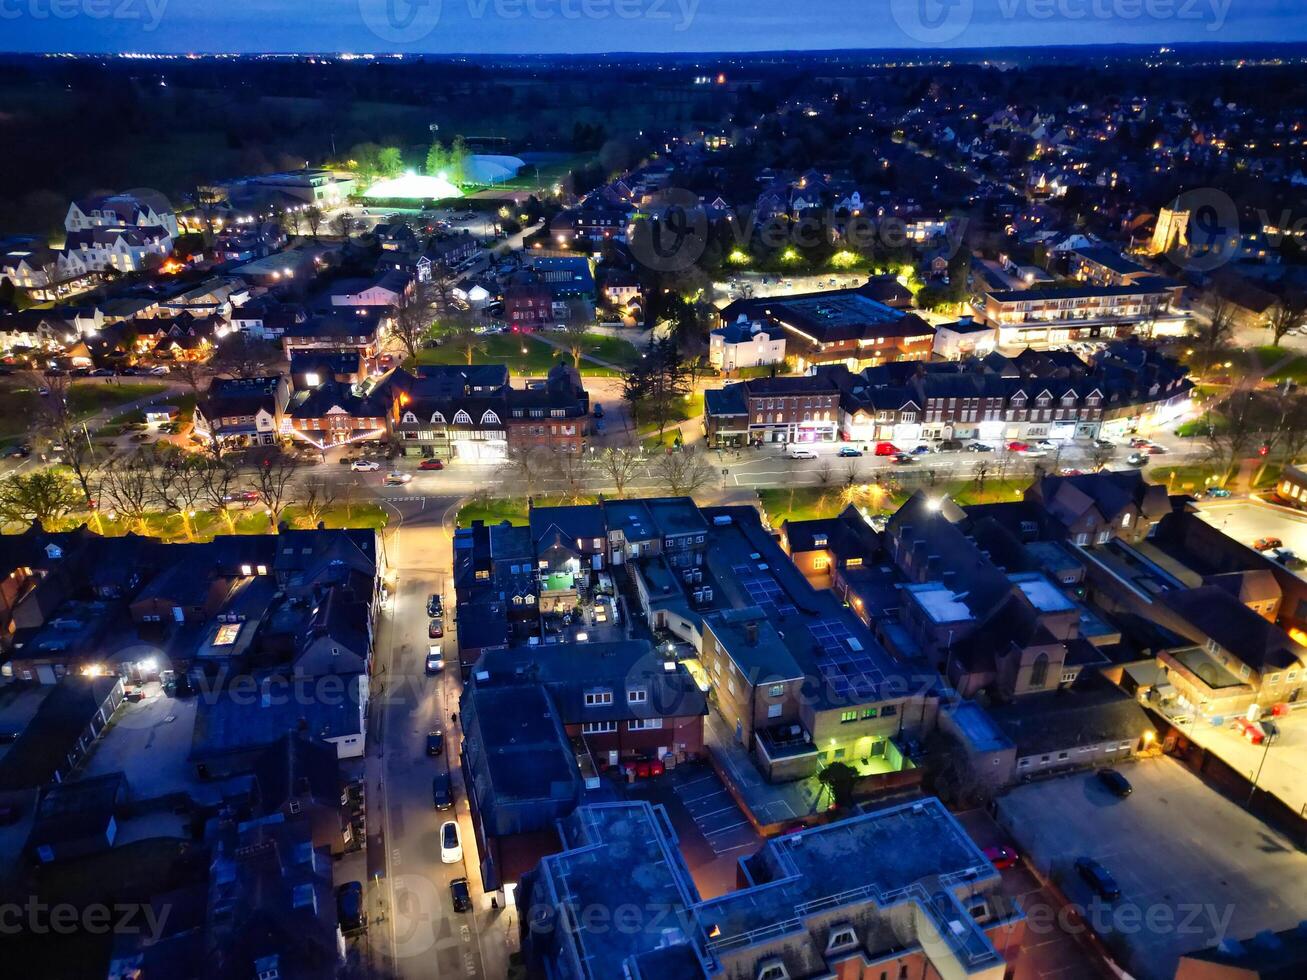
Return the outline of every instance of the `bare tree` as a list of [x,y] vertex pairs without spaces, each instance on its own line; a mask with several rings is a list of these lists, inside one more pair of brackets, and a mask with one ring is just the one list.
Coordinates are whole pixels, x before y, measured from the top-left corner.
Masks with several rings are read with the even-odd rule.
[[537,491],[548,474],[552,462],[547,451],[534,447],[515,446],[508,449],[505,458],[516,484],[525,495],[532,496]]
[[982,460],[977,462],[973,470],[973,482],[978,492],[983,492],[990,473],[990,462]]
[[273,345],[251,338],[241,330],[224,339],[214,354],[212,365],[216,372],[232,377],[248,377],[261,375],[280,359],[280,352]]
[[196,468],[200,478],[201,499],[224,520],[230,534],[235,532],[235,523],[230,510],[238,480],[238,474],[235,468],[220,458],[208,458],[200,461]]
[[1265,324],[1272,334],[1274,346],[1279,346],[1284,336],[1300,328],[1307,320],[1307,305],[1300,296],[1285,296],[1269,308],[1265,316]]
[[392,332],[402,345],[410,358],[416,359],[424,341],[430,334],[436,318],[436,292],[431,282],[415,282],[412,294],[403,301],[394,314]]
[[673,496],[692,495],[709,484],[715,476],[715,471],[702,453],[688,447],[682,451],[668,453],[658,458],[654,465],[655,476],[668,493]]
[[1205,366],[1209,366],[1215,361],[1217,356],[1230,342],[1234,334],[1235,322],[1235,314],[1232,305],[1223,297],[1214,292],[1210,306],[1210,314],[1207,321],[1195,320],[1194,342],[1197,349],[1203,354]]
[[564,347],[558,353],[565,351],[571,356],[573,366],[580,370],[582,356],[589,345],[587,324],[578,320],[567,322],[560,330],[551,332],[550,336],[560,342]]
[[816,468],[815,473],[818,485],[823,488],[828,487],[831,483],[834,475],[833,466],[829,458],[823,458]]
[[487,345],[484,337],[476,332],[469,324],[463,324],[450,334],[447,339],[454,349],[464,355],[468,366],[473,364],[478,353],[485,353]]
[[316,205],[310,205],[303,211],[303,217],[309,228],[311,234],[315,242],[318,238],[319,232],[324,216],[321,208]]
[[106,469],[103,482],[104,494],[113,511],[119,513],[142,534],[147,532],[147,521],[153,496],[153,462],[147,454],[138,450],[124,461]]
[[205,478],[199,467],[181,451],[175,449],[156,454],[155,464],[150,471],[150,491],[152,502],[165,512],[175,513],[179,516],[188,539],[194,539],[192,519],[196,505],[205,498]]
[[316,478],[305,482],[299,503],[302,509],[305,523],[310,528],[316,527],[324,518],[337,501],[339,485],[319,478]]
[[588,497],[593,489],[590,469],[580,453],[561,452],[552,455],[551,464],[552,474],[561,485],[561,492],[567,502],[579,502]]
[[1247,456],[1254,443],[1259,426],[1260,400],[1253,390],[1240,390],[1233,391],[1223,405],[1223,421],[1218,425],[1209,412],[1206,418],[1209,455],[1218,473],[1218,486],[1225,486],[1235,465]]
[[200,361],[185,359],[173,364],[170,369],[170,373],[182,382],[194,393],[198,391],[207,372],[206,368]]
[[264,460],[263,464],[257,467],[249,485],[268,513],[270,528],[275,531],[285,509],[295,498],[294,481],[298,471],[298,465],[293,457],[284,453],[279,453]]
[[607,448],[600,457],[600,465],[615,489],[615,495],[619,498],[624,497],[626,488],[634,476],[642,461],[642,457],[637,453],[627,448]]

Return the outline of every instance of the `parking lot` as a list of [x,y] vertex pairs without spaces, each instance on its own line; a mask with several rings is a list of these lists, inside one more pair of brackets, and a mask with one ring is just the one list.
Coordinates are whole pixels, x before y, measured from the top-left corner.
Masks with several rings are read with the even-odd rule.
[[1277,796],[1293,809],[1300,812],[1307,806],[1307,709],[1300,710],[1273,719],[1279,733],[1269,746],[1253,744],[1227,724],[1216,726],[1201,718],[1191,719],[1181,728],[1189,739],[1211,751],[1233,768],[1251,780],[1256,779],[1258,787]]
[[711,898],[736,888],[736,860],[757,850],[762,840],[726,790],[719,776],[707,762],[681,763],[657,779],[638,782],[628,790],[627,796],[665,805],[680,840],[680,849],[702,896]]
[[1265,504],[1255,500],[1236,498],[1204,502],[1199,511],[1201,517],[1230,537],[1250,546],[1258,539],[1269,537],[1279,538],[1284,546],[1300,557],[1307,557],[1307,514],[1301,514],[1286,508]]
[[[1019,786],[997,801],[997,822],[1008,832],[1025,858],[1060,887],[1085,923],[1099,935],[1120,967],[1138,978],[1171,978],[1182,953],[1211,946],[1226,938],[1247,938],[1262,930],[1288,929],[1307,918],[1307,858],[1291,842],[1209,788],[1176,761],[1164,757],[1121,768],[1134,787],[1128,798],[1116,798],[1089,772]],[[1115,879],[1123,897],[1109,904],[1095,897],[1072,866],[1081,855],[1096,859]],[[1065,910],[1027,908],[1027,915],[1064,917]]]

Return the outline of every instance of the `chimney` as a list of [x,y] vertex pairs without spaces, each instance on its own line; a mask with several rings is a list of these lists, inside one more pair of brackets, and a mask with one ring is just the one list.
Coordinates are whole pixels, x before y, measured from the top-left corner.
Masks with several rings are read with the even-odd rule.
[[758,625],[755,620],[754,622],[750,622],[745,625],[745,637],[747,645],[752,647],[757,645],[758,637]]

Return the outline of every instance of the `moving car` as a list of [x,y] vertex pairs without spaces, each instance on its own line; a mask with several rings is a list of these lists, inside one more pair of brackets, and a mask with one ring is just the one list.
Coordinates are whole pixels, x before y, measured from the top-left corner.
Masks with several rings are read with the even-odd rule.
[[1125,776],[1112,768],[1102,768],[1097,770],[1096,777],[1102,785],[1119,798],[1124,798],[1130,795],[1132,791],[1132,786]]
[[1256,539],[1253,543],[1254,550],[1261,551],[1266,551],[1283,547],[1283,541],[1277,537],[1271,536]]
[[412,475],[408,473],[404,473],[397,471],[391,471],[386,476],[384,481],[385,485],[404,485],[411,481]]
[[919,444],[909,451],[911,455],[922,455],[930,453],[931,451],[930,447],[925,444]]
[[893,457],[892,462],[897,465],[912,464],[916,462],[915,458],[911,455],[906,453],[899,453]]
[[428,732],[426,743],[426,751],[429,756],[439,756],[443,754],[444,750],[444,739],[442,730],[438,729]]
[[875,455],[879,457],[890,456],[896,456],[901,452],[892,442],[877,442],[875,449]]
[[979,453],[992,452],[992,447],[984,443],[978,442],[972,442],[965,447],[968,452]]
[[593,416],[597,419],[602,419],[604,416],[603,408],[601,403],[595,403],[592,408]]
[[343,934],[348,935],[362,930],[366,923],[363,907],[363,891],[361,881],[351,881],[340,885],[336,891],[336,900],[339,926]]
[[1253,745],[1261,745],[1265,740],[1266,734],[1262,725],[1239,716],[1230,723],[1230,729],[1238,733]]
[[1058,447],[1052,441],[1045,439],[1035,441],[1034,447],[1041,450],[1054,451]]
[[440,617],[443,613],[443,603],[442,596],[438,593],[429,595],[427,606],[427,613],[429,617]]
[[3,455],[8,458],[26,459],[30,456],[32,451],[30,446],[24,445],[15,445],[9,447],[5,450]]
[[444,772],[433,778],[433,799],[434,805],[437,810],[451,809],[454,804],[454,800],[451,776],[449,772]]
[[1019,860],[1016,851],[1003,844],[984,848],[983,852],[986,857],[996,869],[1001,870],[1016,866]]
[[1225,488],[1212,486],[1205,491],[1206,496],[1214,498],[1229,498],[1232,492]]
[[443,622],[441,617],[433,617],[429,623],[429,638],[436,639],[443,637]]
[[1126,461],[1128,465],[1141,467],[1145,465],[1149,462],[1149,455],[1136,451],[1127,456]]
[[423,459],[419,464],[418,468],[425,471],[436,470],[443,470],[444,466],[442,461],[438,459]]
[[1115,901],[1121,897],[1121,892],[1114,879],[1108,871],[1094,859],[1087,857],[1081,857],[1076,860],[1075,867],[1081,877],[1099,897],[1106,901]]
[[429,651],[425,663],[425,671],[428,676],[434,675],[443,672],[444,668],[443,647],[439,644],[434,644],[429,647]]
[[454,909],[458,913],[468,912],[471,908],[471,900],[467,877],[460,877],[452,880],[449,886]]
[[864,454],[859,450],[851,446],[845,446],[840,448],[837,454],[840,457],[848,458],[855,457],[860,457]]
[[350,464],[351,470],[355,472],[368,472],[380,470],[380,463],[374,460],[358,459],[354,459]]
[[796,447],[789,450],[788,456],[792,459],[817,459],[817,453],[810,449]]
[[1165,454],[1169,452],[1164,446],[1157,444],[1151,444],[1146,447],[1146,451],[1148,455],[1156,455]]
[[451,820],[442,824],[440,833],[441,843],[441,862],[447,864],[461,863],[463,856],[459,828],[457,822]]

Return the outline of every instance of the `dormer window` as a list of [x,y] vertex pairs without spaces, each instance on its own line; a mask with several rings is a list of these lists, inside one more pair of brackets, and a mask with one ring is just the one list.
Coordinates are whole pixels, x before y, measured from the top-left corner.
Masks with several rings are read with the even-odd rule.
[[841,952],[852,948],[858,945],[857,933],[853,926],[844,924],[833,927],[828,939],[826,950],[827,954]]
[[647,690],[643,688],[633,688],[627,690],[627,696],[628,704],[641,704],[647,702]]
[[441,412],[437,411],[432,413],[431,422],[433,424],[445,425],[447,422],[444,416]]
[[815,534],[813,540],[814,547],[822,548],[826,547],[828,543],[827,535],[823,534]]
[[756,980],[789,980],[789,974],[783,962],[778,958],[773,957],[764,960],[759,963]]
[[596,690],[587,692],[584,694],[584,702],[586,707],[597,706],[611,705],[613,700],[613,694],[611,690]]
[[468,425],[472,425],[472,420],[469,414],[463,410],[459,410],[454,417],[454,424]]

